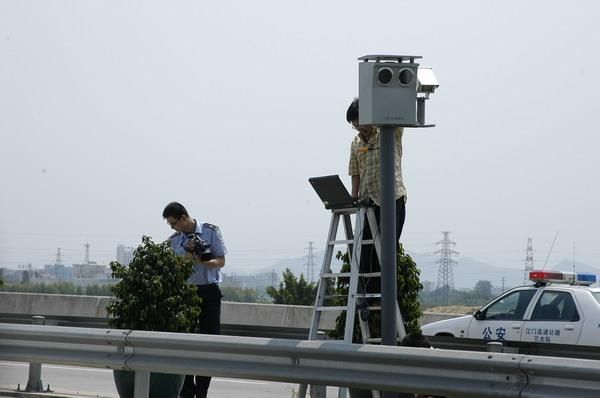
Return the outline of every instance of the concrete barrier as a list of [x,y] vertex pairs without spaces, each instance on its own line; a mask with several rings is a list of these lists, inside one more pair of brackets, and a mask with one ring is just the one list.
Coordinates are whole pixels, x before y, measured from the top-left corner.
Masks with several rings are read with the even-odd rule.
[[[29,317],[39,315],[48,318],[62,318],[66,317],[77,318],[109,319],[106,309],[110,297],[27,293],[0,292],[0,315],[6,316],[10,315]],[[221,323],[225,325],[275,328],[306,329],[310,327],[312,312],[312,306],[279,305],[275,304],[251,303],[223,302]],[[322,314],[321,329],[330,330],[335,327],[335,319],[338,313],[329,311]],[[438,320],[446,319],[459,316],[455,314],[425,313],[421,321],[423,325]]]

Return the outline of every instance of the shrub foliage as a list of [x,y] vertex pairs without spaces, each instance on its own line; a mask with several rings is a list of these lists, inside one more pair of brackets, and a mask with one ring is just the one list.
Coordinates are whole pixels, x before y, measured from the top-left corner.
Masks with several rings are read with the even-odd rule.
[[[421,317],[422,312],[419,300],[419,292],[424,288],[420,281],[420,271],[414,261],[404,250],[401,244],[397,253],[397,298],[407,334],[420,334],[419,318]],[[348,294],[349,284],[349,278],[337,278],[335,289],[335,293],[341,297],[338,302],[338,305],[345,305],[346,298]],[[371,336],[381,337],[380,331],[381,321],[380,311],[372,311],[369,315],[369,327]],[[342,312],[336,319],[336,328],[328,334],[331,338],[343,339],[346,319],[346,313]],[[341,272],[350,272],[350,258],[348,253],[337,252],[336,258],[342,260],[342,267]],[[362,342],[357,313],[355,320],[355,324],[353,334],[353,342]]]
[[188,284],[187,280],[191,274],[193,269],[192,263],[175,254],[168,241],[158,244],[154,243],[150,237],[144,236],[141,244],[135,251],[131,262],[128,267],[114,261],[110,263],[113,278],[119,279],[118,283],[112,287],[114,298],[107,307],[107,312],[114,317],[111,321],[111,326],[122,329],[175,332],[189,332],[193,330],[200,312],[201,299],[197,295],[194,286]]

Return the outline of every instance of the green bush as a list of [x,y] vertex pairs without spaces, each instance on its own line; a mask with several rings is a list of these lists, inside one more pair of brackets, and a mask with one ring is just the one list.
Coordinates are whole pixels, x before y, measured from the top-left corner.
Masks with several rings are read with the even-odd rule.
[[201,299],[197,296],[195,287],[186,283],[193,270],[192,263],[175,254],[172,250],[169,241],[158,244],[154,243],[150,237],[144,236],[141,245],[134,251],[133,258],[128,267],[114,261],[110,263],[113,278],[120,279],[118,283],[112,287],[114,298],[107,307],[107,312],[114,317],[111,321],[111,326],[122,329],[175,332],[189,332],[193,330],[200,312]]
[[[424,288],[420,281],[420,271],[411,257],[405,253],[402,245],[400,245],[397,255],[397,298],[405,329],[408,334],[421,334],[419,320],[422,315],[422,312],[419,300],[419,292]],[[341,296],[335,301],[334,305],[345,305],[349,287],[349,277],[341,277],[337,279],[335,287],[335,294]],[[369,315],[369,327],[371,336],[380,337],[381,315],[380,311],[372,311]],[[329,337],[337,339],[343,339],[346,319],[346,313],[342,312],[336,319],[336,328],[329,333]],[[350,272],[350,258],[348,253],[337,252],[336,258],[342,260],[342,265],[341,272]],[[357,314],[355,318],[355,322],[353,334],[353,342],[361,342],[362,340]]]
[[315,300],[316,290],[316,283],[307,281],[302,273],[298,279],[288,267],[283,274],[283,282],[281,282],[278,289],[271,286],[267,287],[266,291],[268,295],[272,297],[275,304],[300,305],[313,305]]

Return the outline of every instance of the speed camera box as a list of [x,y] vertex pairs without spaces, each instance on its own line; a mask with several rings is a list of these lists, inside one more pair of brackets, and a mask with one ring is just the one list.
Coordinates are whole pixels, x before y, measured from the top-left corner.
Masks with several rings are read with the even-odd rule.
[[359,123],[381,126],[417,126],[417,100],[418,64],[413,62],[402,62],[402,55],[396,61],[386,61],[376,56],[366,56],[358,59],[363,61],[359,63]]

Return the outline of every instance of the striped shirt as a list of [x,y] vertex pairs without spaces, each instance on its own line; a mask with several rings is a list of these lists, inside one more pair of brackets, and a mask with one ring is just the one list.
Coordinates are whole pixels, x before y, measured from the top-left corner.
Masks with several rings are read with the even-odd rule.
[[[381,156],[379,143],[380,139],[379,129],[377,129],[366,142],[358,135],[352,140],[349,167],[349,175],[354,176],[358,175],[360,177],[359,196],[359,200],[363,201],[370,198],[376,205],[381,206],[381,167],[380,162]],[[406,190],[403,183],[401,166],[402,152],[402,141],[403,129],[398,127],[395,131],[395,144],[396,148],[395,157],[395,200],[406,195]]]

